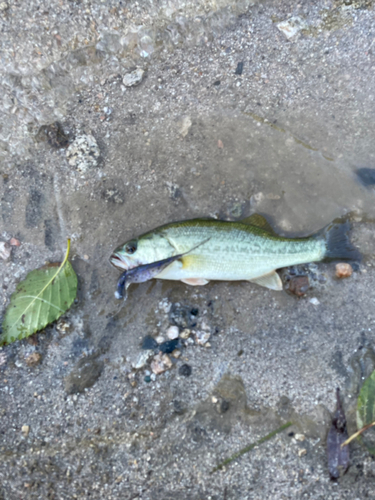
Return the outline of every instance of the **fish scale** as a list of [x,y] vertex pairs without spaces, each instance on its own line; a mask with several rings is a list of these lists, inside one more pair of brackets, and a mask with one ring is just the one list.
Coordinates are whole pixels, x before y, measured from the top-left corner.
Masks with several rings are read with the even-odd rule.
[[[313,239],[307,239],[293,240],[280,237],[274,237],[265,231],[259,232],[251,231],[252,227],[245,224],[235,223],[237,227],[232,232],[220,221],[212,221],[211,225],[187,227],[185,226],[168,228],[168,240],[179,254],[188,250],[189,246],[196,244],[205,237],[209,236],[210,240],[182,259],[183,266],[181,268],[176,262],[158,275],[159,279],[178,279],[199,277],[209,280],[249,280],[282,267],[320,260],[324,257],[325,246],[324,241]],[[233,243],[236,239],[242,243]]]

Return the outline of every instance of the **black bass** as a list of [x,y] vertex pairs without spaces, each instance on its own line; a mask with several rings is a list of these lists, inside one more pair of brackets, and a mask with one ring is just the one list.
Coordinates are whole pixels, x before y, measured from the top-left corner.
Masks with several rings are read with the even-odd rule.
[[203,285],[212,280],[223,280],[227,281],[246,280],[274,290],[282,290],[282,282],[275,269],[306,263],[321,261],[325,259],[359,259],[359,252],[350,244],[347,234],[349,230],[349,222],[332,224],[310,237],[298,238],[289,238],[278,236],[263,216],[255,214],[239,222],[198,219],[172,223],[161,226],[118,247],[110,257],[110,263],[121,270],[125,270],[179,256],[154,277],[160,279],[179,280],[190,285]]

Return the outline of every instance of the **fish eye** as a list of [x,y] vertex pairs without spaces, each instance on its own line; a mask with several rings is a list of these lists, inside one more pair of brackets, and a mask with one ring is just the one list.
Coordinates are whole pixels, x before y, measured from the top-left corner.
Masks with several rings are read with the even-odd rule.
[[137,242],[129,242],[125,247],[125,249],[126,253],[131,254],[133,254],[137,249]]

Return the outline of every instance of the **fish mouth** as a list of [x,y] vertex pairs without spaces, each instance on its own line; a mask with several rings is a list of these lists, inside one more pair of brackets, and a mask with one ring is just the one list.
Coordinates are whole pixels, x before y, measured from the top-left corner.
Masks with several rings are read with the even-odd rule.
[[129,263],[126,257],[121,256],[115,253],[110,256],[109,261],[113,266],[117,268],[125,271],[135,267],[134,264]]

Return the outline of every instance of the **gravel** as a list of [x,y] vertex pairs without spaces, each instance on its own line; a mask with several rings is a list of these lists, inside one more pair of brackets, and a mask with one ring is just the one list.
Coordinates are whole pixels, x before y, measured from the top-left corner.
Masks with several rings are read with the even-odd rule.
[[[50,2],[0,3],[1,42],[0,209],[2,243],[16,237],[22,246],[13,246],[9,260],[0,260],[0,290],[3,313],[17,284],[32,269],[63,259],[67,236],[72,239],[71,262],[79,277],[78,301],[64,318],[70,328],[53,325],[31,338],[0,349],[0,398],[1,434],[0,496],[8,499],[25,498],[169,499],[174,498],[250,499],[265,498],[343,499],[374,498],[375,470],[373,457],[356,442],[351,445],[351,467],[335,484],[329,480],[325,442],[335,404],[335,388],[340,387],[349,433],[354,432],[357,395],[364,378],[374,370],[374,221],[373,156],[374,105],[373,38],[374,14],[372,2],[235,2],[189,1],[100,2]],[[250,283],[211,282],[202,288],[155,280],[130,287],[126,303],[113,299],[118,273],[108,263],[108,257],[119,244],[164,223],[196,217],[243,218],[255,210],[269,215],[276,233],[303,237],[322,228],[336,218],[349,213],[353,228],[352,240],[364,255],[349,278],[337,280],[334,262],[284,273],[285,285],[295,276],[308,276],[310,287],[301,291],[301,296],[267,290]],[[158,375],[150,369],[155,353],[141,349],[144,336],[164,336],[171,325],[179,329],[180,357],[158,353]],[[291,419],[293,426],[211,475],[210,471],[219,463]],[[276,25],[297,17],[303,22],[290,39]],[[141,84],[127,88],[122,80],[136,68],[145,70]],[[197,332],[210,335],[208,348],[196,345]],[[34,353],[40,353],[40,362],[30,367],[25,361]],[[293,437],[298,434],[306,436],[302,443]],[[21,426],[31,429],[25,438]]]

